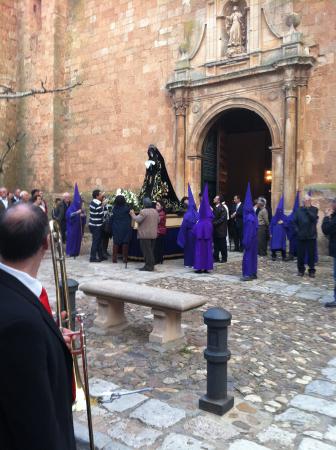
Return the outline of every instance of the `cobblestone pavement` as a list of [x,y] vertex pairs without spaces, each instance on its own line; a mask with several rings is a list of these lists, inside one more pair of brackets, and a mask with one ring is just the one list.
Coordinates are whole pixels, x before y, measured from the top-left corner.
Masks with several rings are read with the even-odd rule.
[[[147,342],[152,323],[150,308],[126,304],[129,327],[118,335],[97,333],[92,326],[95,312],[95,300],[77,292],[77,305],[87,316],[88,354],[92,391],[96,395],[114,391],[153,387],[150,393],[125,396],[109,404],[93,408],[97,447],[103,449],[213,449],[246,450],[271,449],[328,450],[336,448],[336,311],[324,308],[323,303],[333,299],[333,282],[331,272],[331,261],[327,258],[318,265],[316,279],[297,278],[295,262],[272,261],[268,258],[260,258],[258,280],[246,283],[240,281],[241,254],[230,253],[228,264],[218,264],[211,274],[199,275],[183,267],[181,260],[167,261],[152,273],[138,272],[141,263],[130,263],[126,270],[121,262],[113,265],[110,260],[99,264],[89,264],[86,256],[67,260],[68,276],[80,282],[109,279],[123,280],[139,285],[146,284],[167,289],[206,295],[209,301],[204,307],[183,314],[184,342],[175,346],[155,347]],[[198,398],[206,392],[206,363],[202,354],[206,343],[206,330],[201,312],[213,306],[221,306],[232,313],[233,318],[229,334],[229,345],[232,355],[229,365],[230,388],[235,398],[235,407],[222,418],[198,410]],[[40,278],[54,299],[50,256],[47,256],[40,271]],[[76,413],[76,432],[82,438],[85,434],[85,413]]]

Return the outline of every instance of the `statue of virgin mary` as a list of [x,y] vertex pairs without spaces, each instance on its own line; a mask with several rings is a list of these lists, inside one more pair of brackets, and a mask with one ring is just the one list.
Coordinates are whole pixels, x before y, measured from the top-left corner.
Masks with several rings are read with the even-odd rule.
[[172,185],[166,168],[164,159],[157,147],[151,144],[149,146],[147,151],[148,155],[148,160],[145,162],[146,170],[145,178],[139,196],[141,204],[144,197],[148,197],[153,201],[162,200],[165,205],[166,210],[171,211],[178,210],[180,203]]

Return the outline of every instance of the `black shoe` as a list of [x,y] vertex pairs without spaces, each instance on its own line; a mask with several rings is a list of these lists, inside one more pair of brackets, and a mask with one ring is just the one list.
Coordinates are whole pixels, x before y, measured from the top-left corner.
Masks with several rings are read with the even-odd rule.
[[146,267],[143,267],[138,270],[143,271],[148,271],[149,272],[154,271],[154,269],[150,269]]
[[200,274],[204,271],[201,270],[195,270],[195,273]]
[[104,255],[103,256],[102,255],[100,259],[101,261],[108,260],[108,257]]
[[272,261],[276,261],[276,257],[274,256],[272,256]]
[[95,258],[94,259],[92,258],[93,259],[90,258],[89,262],[99,263],[103,260]]
[[240,278],[240,281],[244,281],[243,282],[247,281],[251,281],[255,279],[254,276],[244,276]]
[[107,253],[103,253],[103,258],[107,260],[110,255]]
[[209,271],[207,270],[203,270],[203,273],[208,274],[209,274]]
[[328,308],[336,308],[336,300],[333,300],[335,301],[325,303],[324,306]]
[[253,279],[257,279],[258,278],[257,275],[252,275],[251,278]]
[[309,272],[309,277],[311,278],[315,278],[315,272]]
[[298,271],[297,276],[303,277],[304,276],[304,272],[299,272]]
[[226,263],[227,261],[227,259],[224,259],[218,262],[222,263]]
[[294,259],[294,257],[293,256],[289,256],[284,259],[286,262],[293,261]]

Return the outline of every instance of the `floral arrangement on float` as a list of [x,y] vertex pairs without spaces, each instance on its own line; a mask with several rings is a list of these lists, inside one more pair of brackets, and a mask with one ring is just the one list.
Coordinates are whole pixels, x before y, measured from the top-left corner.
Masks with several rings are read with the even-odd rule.
[[130,208],[136,210],[134,211],[139,211],[140,209],[140,204],[138,196],[133,191],[121,188],[118,188],[116,192],[110,195],[109,196],[108,200],[108,204],[113,206],[116,196],[120,195],[124,196],[127,204]]

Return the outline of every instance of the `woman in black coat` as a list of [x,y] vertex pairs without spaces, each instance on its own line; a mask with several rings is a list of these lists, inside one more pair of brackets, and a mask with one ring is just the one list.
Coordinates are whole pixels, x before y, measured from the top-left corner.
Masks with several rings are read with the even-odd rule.
[[128,249],[129,243],[131,239],[132,233],[130,212],[130,208],[127,206],[125,198],[123,195],[117,195],[115,199],[110,220],[110,224],[111,232],[113,239],[113,245],[112,262],[117,264],[117,258],[119,247],[122,246],[123,263],[127,263],[128,255]]

